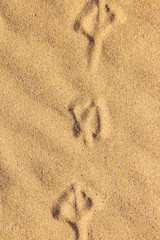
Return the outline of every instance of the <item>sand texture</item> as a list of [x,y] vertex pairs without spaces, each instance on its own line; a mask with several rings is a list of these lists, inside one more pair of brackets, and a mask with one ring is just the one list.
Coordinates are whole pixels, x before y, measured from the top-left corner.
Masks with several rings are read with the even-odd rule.
[[133,240],[160,240],[160,235],[160,0],[154,0],[51,0],[0,0],[0,240]]

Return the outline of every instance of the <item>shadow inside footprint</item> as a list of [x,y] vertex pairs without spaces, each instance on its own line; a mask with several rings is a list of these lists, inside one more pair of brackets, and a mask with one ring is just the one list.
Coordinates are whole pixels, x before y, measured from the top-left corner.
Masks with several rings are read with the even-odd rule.
[[75,240],[78,240],[79,238],[79,230],[77,224],[75,222],[67,221],[67,222],[72,228],[75,232]]

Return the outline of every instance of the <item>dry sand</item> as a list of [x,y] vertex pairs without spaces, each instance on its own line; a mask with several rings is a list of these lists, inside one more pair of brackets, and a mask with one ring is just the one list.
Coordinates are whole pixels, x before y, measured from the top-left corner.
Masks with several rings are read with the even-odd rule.
[[[91,81],[91,75],[87,68],[88,52],[88,39],[82,34],[73,30],[74,21],[81,11],[86,1],[80,0],[0,0],[0,240],[59,240],[63,239],[98,240],[119,240],[124,239],[147,240],[160,239],[160,119],[160,91],[159,87],[160,71],[160,4],[159,0],[148,1],[142,0],[120,0],[106,1],[108,5],[117,4],[117,9],[122,8],[127,17],[125,23],[117,26],[107,37],[103,44],[102,54],[100,58],[99,72],[94,82]],[[75,138],[72,131],[73,117],[68,110],[70,104],[84,106],[93,96],[105,98],[110,118],[112,130],[109,136],[105,139],[100,138],[89,146],[84,144],[83,137]],[[74,219],[71,215],[75,198],[80,211],[78,227],[80,236],[75,237],[76,229],[67,219]],[[53,217],[53,206],[62,206],[59,218]],[[94,206],[81,210],[90,199]],[[85,125],[86,135],[90,133],[90,123]],[[61,195],[67,190],[66,197]]]

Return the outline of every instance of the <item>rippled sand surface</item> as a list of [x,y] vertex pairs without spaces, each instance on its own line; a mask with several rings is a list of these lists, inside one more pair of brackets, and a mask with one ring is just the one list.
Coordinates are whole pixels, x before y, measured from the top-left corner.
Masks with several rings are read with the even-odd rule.
[[[82,34],[76,33],[73,29],[74,20],[82,9],[85,1],[52,0],[0,0],[0,7],[0,240],[44,240],[75,239],[74,229],[63,218],[58,220],[53,217],[52,208],[64,191],[73,184],[84,182],[86,189],[92,186],[93,204],[98,198],[96,193],[100,194],[103,205],[101,209],[96,208],[88,228],[89,234],[87,239],[100,240],[115,239],[156,240],[160,239],[160,99],[159,81],[160,77],[160,20],[159,16],[160,8],[160,1],[141,1],[135,0],[125,1],[107,1],[108,5],[114,2],[123,9],[127,16],[126,22],[111,32],[104,43],[100,64],[99,76],[93,87],[87,67],[87,53],[88,39]],[[86,146],[81,138],[75,138],[72,131],[73,119],[68,109],[71,102],[87,101],[95,94],[99,94],[99,87],[102,82],[104,87],[101,93],[106,100],[110,113],[112,129],[110,137],[105,140],[95,141],[92,147]],[[79,239],[87,240],[81,234]]]

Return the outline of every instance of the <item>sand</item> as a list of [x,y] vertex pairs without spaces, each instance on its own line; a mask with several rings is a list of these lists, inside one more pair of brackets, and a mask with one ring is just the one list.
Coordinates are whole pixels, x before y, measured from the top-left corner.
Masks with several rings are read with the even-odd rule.
[[[123,1],[119,0],[106,1],[110,10],[110,15],[113,11],[118,20],[112,23],[111,30],[101,39],[102,33],[97,27],[96,8],[89,9],[80,20],[82,29],[74,31],[74,24],[81,14],[86,5],[86,1],[52,0],[0,0],[0,7],[0,240],[75,240],[101,240],[131,240],[156,240],[160,239],[160,139],[160,101],[159,97],[160,61],[159,27],[160,23],[160,4],[158,0],[149,1],[127,0]],[[94,38],[90,39],[86,33],[93,34]]]

